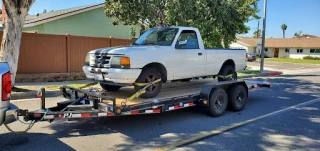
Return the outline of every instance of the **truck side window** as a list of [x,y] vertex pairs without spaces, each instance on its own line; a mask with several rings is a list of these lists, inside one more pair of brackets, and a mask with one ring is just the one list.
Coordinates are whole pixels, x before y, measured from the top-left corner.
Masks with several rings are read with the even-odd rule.
[[198,39],[195,31],[193,30],[184,30],[184,32],[183,30],[178,38],[177,45],[181,45],[181,49],[199,49]]

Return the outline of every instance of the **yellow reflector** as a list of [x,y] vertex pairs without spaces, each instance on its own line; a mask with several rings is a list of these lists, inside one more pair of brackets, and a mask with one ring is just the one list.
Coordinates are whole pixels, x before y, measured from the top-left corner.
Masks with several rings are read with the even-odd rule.
[[125,65],[123,66],[130,65],[130,58],[128,57],[121,57],[120,60],[120,65]]
[[121,113],[121,109],[117,109],[117,113],[120,114]]
[[206,104],[208,103],[207,100],[204,100],[203,103]]

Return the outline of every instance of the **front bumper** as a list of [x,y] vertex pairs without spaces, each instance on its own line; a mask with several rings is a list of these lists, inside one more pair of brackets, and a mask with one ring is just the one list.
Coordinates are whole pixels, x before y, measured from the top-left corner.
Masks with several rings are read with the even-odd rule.
[[15,105],[12,104],[11,103],[9,108],[1,108],[0,111],[0,125],[4,124],[4,123],[8,124],[14,122],[16,119],[17,113],[16,113],[18,109]]
[[95,68],[88,66],[83,66],[83,70],[85,74],[87,79],[99,81],[104,81],[116,83],[126,84],[130,84],[134,83],[139,76],[142,70],[140,69],[125,69],[107,68]]

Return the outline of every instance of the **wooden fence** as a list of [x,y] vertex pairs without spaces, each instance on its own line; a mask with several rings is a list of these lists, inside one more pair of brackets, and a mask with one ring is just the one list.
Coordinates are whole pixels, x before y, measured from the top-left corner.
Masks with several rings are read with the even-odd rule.
[[[28,74],[51,73],[61,73],[82,72],[82,67],[84,64],[86,54],[90,51],[99,48],[109,47],[116,46],[127,46],[135,40],[125,39],[107,38],[89,37],[66,35],[53,35],[45,34],[27,33],[23,33],[21,43],[19,60],[18,65],[18,74]],[[1,40],[2,39],[3,31],[0,31]]]

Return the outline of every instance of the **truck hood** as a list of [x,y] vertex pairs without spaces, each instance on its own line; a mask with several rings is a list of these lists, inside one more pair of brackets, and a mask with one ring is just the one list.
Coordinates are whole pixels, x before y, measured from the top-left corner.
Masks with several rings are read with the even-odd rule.
[[118,46],[120,47],[115,47],[101,48],[94,50],[90,51],[89,53],[91,54],[102,55],[100,54],[105,55],[109,55],[107,54],[116,55],[123,55],[128,52],[131,51],[140,51],[154,49],[158,48],[160,46]]

